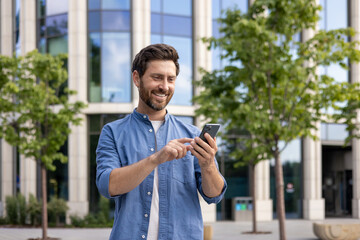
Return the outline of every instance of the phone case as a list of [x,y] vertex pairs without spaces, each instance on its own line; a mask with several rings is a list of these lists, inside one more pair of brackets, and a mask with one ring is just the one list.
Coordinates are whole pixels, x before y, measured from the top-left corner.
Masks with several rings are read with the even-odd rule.
[[202,130],[202,132],[201,132],[199,137],[204,141],[207,143],[208,143],[205,137],[204,136],[205,133],[209,133],[209,135],[213,138],[215,137],[220,127],[220,124],[206,124]]

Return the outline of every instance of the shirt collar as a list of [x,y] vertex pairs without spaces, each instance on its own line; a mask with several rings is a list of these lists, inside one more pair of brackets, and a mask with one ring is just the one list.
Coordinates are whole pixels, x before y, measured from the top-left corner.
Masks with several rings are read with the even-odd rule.
[[[148,115],[137,112],[137,108],[135,108],[133,112],[134,116],[138,119],[143,121],[147,120],[145,121],[150,121],[150,120]],[[170,114],[169,116],[167,109],[166,112],[166,113],[164,121],[166,122],[169,118]]]

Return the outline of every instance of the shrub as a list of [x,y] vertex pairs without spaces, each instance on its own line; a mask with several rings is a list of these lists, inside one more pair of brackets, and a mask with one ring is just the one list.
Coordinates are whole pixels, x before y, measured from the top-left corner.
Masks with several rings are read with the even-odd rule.
[[26,219],[27,215],[26,208],[26,201],[25,197],[21,194],[18,194],[17,197],[18,214],[19,218],[19,224],[24,225],[26,224]]
[[14,224],[14,225],[18,224],[18,206],[16,196],[6,196],[6,206],[7,220],[9,224]]
[[76,215],[72,215],[70,216],[71,224],[75,227],[85,227],[85,220],[80,217]]
[[48,205],[49,219],[51,220],[55,219],[56,226],[60,226],[60,217],[65,217],[66,213],[66,212],[69,208],[65,200],[60,198],[52,197],[49,202]]
[[35,226],[40,224],[41,222],[41,204],[33,194],[30,194],[29,199],[29,201],[27,205],[27,213],[29,214],[30,218],[30,224]]

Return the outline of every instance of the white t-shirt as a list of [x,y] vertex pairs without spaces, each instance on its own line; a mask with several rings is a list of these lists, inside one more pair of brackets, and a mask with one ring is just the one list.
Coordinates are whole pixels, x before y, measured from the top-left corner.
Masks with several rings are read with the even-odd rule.
[[[158,167],[155,168],[154,176],[154,180],[152,197],[150,213],[149,225],[147,237],[148,240],[156,240],[158,239],[159,225],[159,203],[158,182]],[[151,121],[153,127],[156,135],[158,130],[163,123],[165,121]]]

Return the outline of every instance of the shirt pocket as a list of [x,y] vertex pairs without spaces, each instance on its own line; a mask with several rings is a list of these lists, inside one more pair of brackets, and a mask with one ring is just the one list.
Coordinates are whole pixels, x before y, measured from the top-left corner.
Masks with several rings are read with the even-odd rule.
[[172,174],[174,179],[182,183],[187,183],[194,182],[195,178],[194,165],[194,157],[189,154],[187,154],[184,158],[178,159],[176,159],[172,161]]

